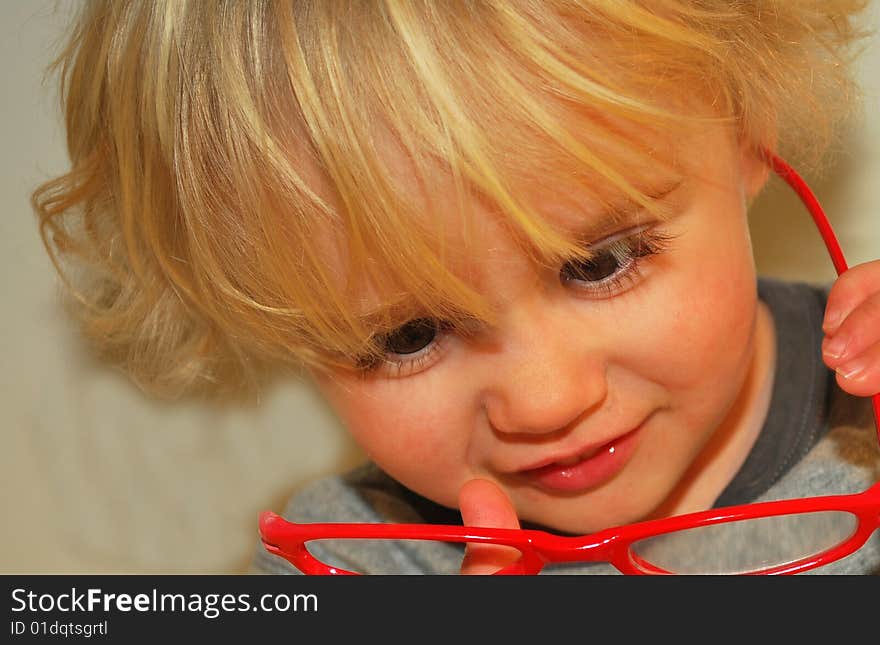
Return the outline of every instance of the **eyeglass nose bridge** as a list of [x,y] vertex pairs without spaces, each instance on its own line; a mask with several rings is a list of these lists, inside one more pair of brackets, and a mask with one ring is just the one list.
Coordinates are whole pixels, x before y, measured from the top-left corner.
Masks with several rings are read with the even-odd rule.
[[542,535],[536,541],[535,547],[545,564],[584,563],[592,563],[605,562],[613,564],[629,560],[628,542],[621,539],[619,535],[608,530],[586,536],[560,536],[547,533]]

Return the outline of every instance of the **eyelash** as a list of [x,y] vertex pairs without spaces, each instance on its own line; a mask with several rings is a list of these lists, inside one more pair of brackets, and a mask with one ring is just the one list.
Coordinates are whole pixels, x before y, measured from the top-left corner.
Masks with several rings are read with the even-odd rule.
[[[628,289],[642,278],[641,266],[644,261],[668,251],[672,241],[677,236],[651,229],[643,229],[633,233],[624,232],[602,241],[597,248],[595,258],[599,253],[610,251],[619,260],[619,256],[612,249],[620,250],[620,246],[626,247],[626,253],[630,254],[626,264],[609,277],[594,283],[581,280],[560,278],[563,283],[583,292],[592,292],[593,296],[602,299],[610,298]],[[448,321],[438,321],[436,337],[427,345],[413,354],[398,354],[396,358],[390,360],[387,356],[376,356],[364,357],[357,360],[357,369],[365,376],[371,373],[383,372],[383,376],[395,378],[403,377],[420,372],[435,363],[441,356],[451,335],[457,333],[464,335],[467,331]]]
[[667,252],[676,236],[653,229],[644,229],[633,233],[622,233],[600,243],[595,250],[594,258],[605,252],[610,252],[619,263],[622,259],[626,262],[609,277],[596,281],[589,281],[572,278],[567,279],[561,274],[567,265],[577,261],[566,263],[560,271],[560,280],[565,284],[599,299],[611,298],[629,289],[643,277],[642,266],[644,261]]

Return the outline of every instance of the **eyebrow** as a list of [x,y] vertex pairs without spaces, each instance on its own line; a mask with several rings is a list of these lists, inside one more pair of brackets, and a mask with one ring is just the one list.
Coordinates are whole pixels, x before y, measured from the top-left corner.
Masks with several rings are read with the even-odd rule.
[[[621,197],[610,200],[601,206],[601,210],[592,216],[587,214],[585,210],[576,208],[554,211],[555,214],[565,219],[564,229],[583,243],[589,243],[600,239],[617,230],[621,225],[636,224],[638,216],[646,212],[645,206],[628,197]],[[642,192],[650,202],[658,204],[672,195],[684,184],[684,180],[678,178],[663,183]]]
[[[380,305],[367,311],[357,313],[355,317],[361,325],[370,331],[370,335],[374,338],[396,331],[402,325],[408,322],[422,318],[434,319],[438,315],[430,312],[418,303],[417,299],[408,293],[397,301]],[[480,324],[484,321],[467,312],[453,306],[441,316],[444,322],[450,324],[460,331],[473,328],[474,324]]]
[[393,331],[403,324],[408,321],[427,316],[419,313],[419,309],[410,298],[406,299],[358,313],[356,317],[362,326],[371,330],[371,335],[376,336]]
[[[392,302],[382,303],[367,310],[355,313],[355,317],[360,325],[368,330],[372,337],[377,337],[394,331],[407,322],[421,318],[434,318],[436,314],[433,314],[418,302],[417,298],[407,292]],[[442,317],[448,322],[455,324],[463,323],[474,318],[465,313],[449,311]]]

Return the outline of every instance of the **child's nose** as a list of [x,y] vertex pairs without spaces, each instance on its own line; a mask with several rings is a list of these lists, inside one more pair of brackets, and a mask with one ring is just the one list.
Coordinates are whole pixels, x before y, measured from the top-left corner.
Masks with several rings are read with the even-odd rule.
[[585,413],[601,404],[607,393],[604,362],[594,342],[584,342],[583,334],[573,337],[563,329],[553,331],[539,326],[529,337],[529,341],[505,348],[491,372],[488,385],[483,391],[483,406],[490,422],[497,431],[505,433],[549,433],[567,429]]

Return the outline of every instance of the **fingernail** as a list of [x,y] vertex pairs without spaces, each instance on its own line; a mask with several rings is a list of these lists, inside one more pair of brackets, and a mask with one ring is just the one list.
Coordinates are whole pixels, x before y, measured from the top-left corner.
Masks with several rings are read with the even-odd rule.
[[851,380],[860,376],[865,369],[867,365],[866,361],[862,359],[854,359],[854,360],[836,369],[836,372],[848,380]]
[[827,311],[822,325],[823,329],[826,333],[832,333],[839,325],[841,321],[841,316],[838,310]]
[[823,349],[823,353],[827,356],[834,359],[838,359],[842,358],[845,352],[847,341],[847,339],[843,337],[833,337],[828,340]]

